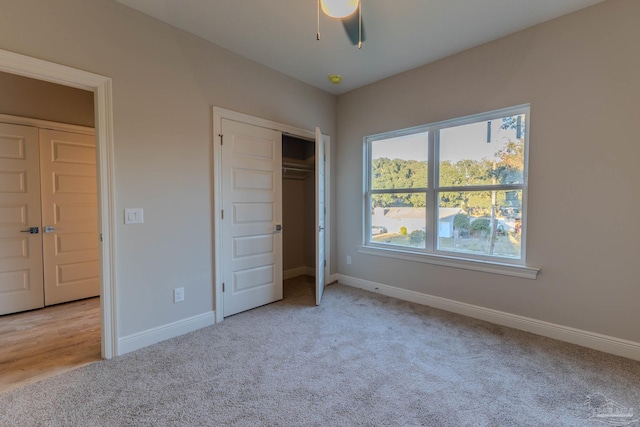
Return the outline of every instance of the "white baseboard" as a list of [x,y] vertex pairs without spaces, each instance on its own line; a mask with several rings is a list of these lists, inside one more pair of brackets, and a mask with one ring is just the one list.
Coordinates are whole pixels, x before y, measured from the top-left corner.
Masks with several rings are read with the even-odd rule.
[[283,280],[285,280],[296,277],[304,275],[315,276],[315,268],[313,267],[302,266],[291,269],[283,271]]
[[479,306],[474,305],[391,286],[343,275],[337,275],[339,283],[349,286],[432,307],[501,325],[593,349],[635,360],[640,361],[640,343],[635,342],[587,331],[512,314]]
[[327,282],[328,283],[330,284],[338,281],[339,279],[339,275],[337,274],[331,274]]
[[120,338],[118,342],[117,355],[122,355],[162,341],[188,333],[204,327],[214,325],[215,323],[215,312],[211,311],[199,315],[136,333]]

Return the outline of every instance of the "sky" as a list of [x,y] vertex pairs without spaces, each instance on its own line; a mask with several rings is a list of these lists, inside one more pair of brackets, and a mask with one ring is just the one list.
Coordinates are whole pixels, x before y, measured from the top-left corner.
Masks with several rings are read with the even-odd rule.
[[[463,159],[480,160],[484,158],[493,159],[496,152],[505,146],[509,140],[516,140],[516,131],[511,129],[501,129],[502,120],[498,119],[491,122],[491,142],[487,142],[487,121],[440,129],[440,160],[448,160],[455,162]],[[396,158],[406,160],[412,160],[427,161],[427,132],[376,141],[373,144],[372,159],[384,157],[392,159]]]

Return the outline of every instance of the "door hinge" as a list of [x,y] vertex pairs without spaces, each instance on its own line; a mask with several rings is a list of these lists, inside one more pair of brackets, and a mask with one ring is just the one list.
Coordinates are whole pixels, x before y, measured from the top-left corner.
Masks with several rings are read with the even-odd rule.
[[326,216],[327,211],[325,206],[324,209],[324,213]]
[[221,219],[224,219],[224,210],[221,210]]
[[103,235],[101,232],[99,239],[100,237],[100,242],[103,242]]
[[327,263],[326,258],[324,261],[324,266],[326,269]]
[[222,286],[222,292],[225,292],[225,284],[223,281]]
[[219,134],[218,136],[219,136],[221,141],[221,145],[223,145],[223,134]]

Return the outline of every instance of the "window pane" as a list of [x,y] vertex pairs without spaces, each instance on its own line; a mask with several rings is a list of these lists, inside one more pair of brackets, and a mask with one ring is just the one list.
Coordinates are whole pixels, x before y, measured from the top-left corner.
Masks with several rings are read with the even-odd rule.
[[406,247],[425,248],[426,226],[426,198],[425,193],[415,193],[399,194],[390,193],[386,194],[372,194],[371,238],[372,242]]
[[427,170],[428,132],[414,134],[371,142],[371,189],[394,189],[427,188]]
[[475,185],[524,184],[524,173],[525,115],[521,114],[497,119],[442,129],[439,134],[439,186],[444,187]]
[[510,191],[456,192],[445,192],[439,193],[438,221],[438,250],[512,258],[519,259],[521,255],[521,212],[522,190]]

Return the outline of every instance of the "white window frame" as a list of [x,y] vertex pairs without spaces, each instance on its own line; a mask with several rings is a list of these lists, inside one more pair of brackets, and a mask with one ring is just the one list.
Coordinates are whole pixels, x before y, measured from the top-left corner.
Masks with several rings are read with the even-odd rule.
[[[356,247],[359,253],[466,269],[533,279],[537,277],[539,269],[526,266],[526,249],[529,137],[531,127],[530,104],[516,106],[415,127],[368,136],[364,138],[364,211],[363,245]],[[446,187],[440,187],[438,182],[439,174],[439,131],[447,128],[485,121],[494,120],[525,113],[526,117],[523,184],[499,184],[490,186],[490,190],[513,190],[522,191],[521,212],[521,256],[517,259],[495,256],[447,251],[437,248],[437,214],[439,203],[437,196],[440,192],[455,191],[486,191],[489,187],[485,185]],[[409,248],[373,242],[371,222],[372,215],[371,198],[372,194],[371,185],[372,144],[376,141],[389,139],[428,131],[428,184],[427,188],[411,189],[411,192],[426,193],[426,235],[425,248]]]

